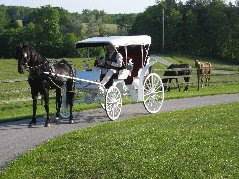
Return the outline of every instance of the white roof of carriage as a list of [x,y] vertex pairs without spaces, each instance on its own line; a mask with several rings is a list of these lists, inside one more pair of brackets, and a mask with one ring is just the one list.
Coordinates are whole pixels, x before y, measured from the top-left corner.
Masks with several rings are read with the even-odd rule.
[[114,36],[98,37],[94,37],[83,40],[76,43],[76,47],[80,47],[78,48],[85,47],[96,46],[102,44],[109,44],[109,43],[115,46],[115,47],[133,45],[146,45],[151,44],[151,37],[147,35],[139,35],[137,36]]

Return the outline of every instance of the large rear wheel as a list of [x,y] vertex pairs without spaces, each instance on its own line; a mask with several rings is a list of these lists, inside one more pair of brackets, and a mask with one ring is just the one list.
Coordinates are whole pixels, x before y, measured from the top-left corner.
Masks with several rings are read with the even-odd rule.
[[111,86],[108,90],[106,94],[105,101],[105,109],[108,116],[111,120],[115,120],[120,116],[122,105],[122,100],[120,91],[117,87],[113,86]]
[[149,113],[158,113],[161,108],[163,103],[164,97],[164,89],[162,81],[158,74],[152,73],[146,77],[143,87],[144,89],[144,100],[143,102],[144,106]]

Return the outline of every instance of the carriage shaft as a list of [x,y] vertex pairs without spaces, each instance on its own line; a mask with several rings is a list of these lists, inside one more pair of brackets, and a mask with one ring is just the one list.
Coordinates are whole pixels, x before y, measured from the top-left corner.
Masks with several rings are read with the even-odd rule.
[[52,75],[57,77],[61,77],[74,80],[77,81],[79,81],[93,84],[100,85],[104,85],[99,82],[92,81],[79,78],[69,76],[57,74],[56,73],[44,72],[44,73],[48,75]]

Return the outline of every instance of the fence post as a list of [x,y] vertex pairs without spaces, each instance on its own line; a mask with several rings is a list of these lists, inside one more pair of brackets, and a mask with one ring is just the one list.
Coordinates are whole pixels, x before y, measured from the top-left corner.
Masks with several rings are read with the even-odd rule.
[[201,77],[200,72],[200,66],[198,64],[197,68],[197,72],[198,84],[198,92],[200,89],[200,84],[201,86],[200,81],[200,75]]
[[43,97],[43,95],[39,96],[41,97],[41,105],[43,105],[43,100],[44,102]]

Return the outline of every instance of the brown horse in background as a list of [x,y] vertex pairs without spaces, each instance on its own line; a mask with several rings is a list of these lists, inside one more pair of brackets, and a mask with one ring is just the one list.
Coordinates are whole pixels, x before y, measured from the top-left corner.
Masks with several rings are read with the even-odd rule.
[[212,66],[211,63],[207,62],[203,62],[199,60],[195,60],[195,67],[198,69],[197,74],[199,76],[200,76],[201,83],[201,87],[203,87],[203,77],[205,77],[205,86],[209,86],[209,83],[211,74],[211,70]]

